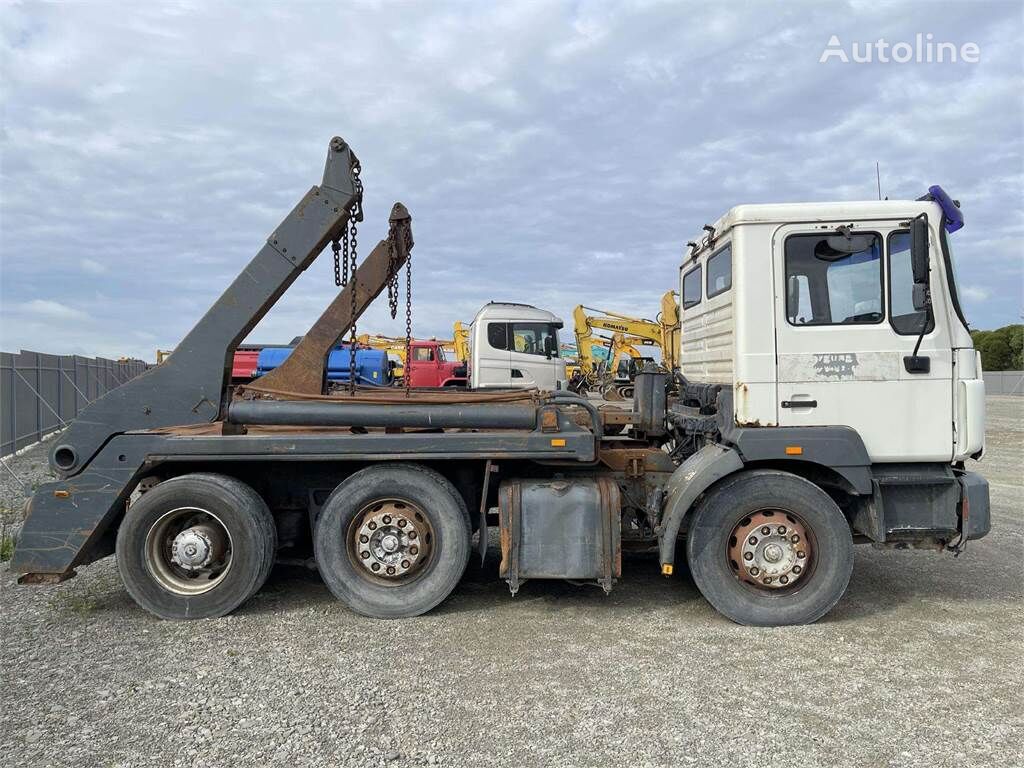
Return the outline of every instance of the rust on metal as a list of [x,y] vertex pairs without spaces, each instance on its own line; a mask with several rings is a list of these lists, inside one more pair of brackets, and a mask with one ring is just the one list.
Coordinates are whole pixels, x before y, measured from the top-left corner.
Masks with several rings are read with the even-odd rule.
[[253,382],[236,387],[236,396],[247,397],[268,395],[278,400],[341,401],[348,403],[360,403],[390,405],[404,405],[419,403],[450,404],[503,403],[530,403],[538,406],[549,402],[551,396],[536,389],[528,389],[503,391],[497,390],[469,390],[454,388],[437,388],[411,389],[408,397],[402,392],[384,387],[357,387],[354,394],[347,390],[334,392],[330,394],[314,394],[268,387],[264,383],[265,376]]
[[427,514],[412,502],[402,499],[380,499],[370,503],[360,511],[350,524],[347,536],[348,555],[353,566],[361,576],[373,582],[391,585],[414,580],[430,558],[434,540],[434,530]]
[[546,408],[541,411],[541,428],[543,432],[557,432],[559,428],[558,423],[558,414],[556,409],[550,408]]
[[514,492],[515,486],[509,485],[501,488],[500,492],[507,497],[499,506],[499,536],[501,556],[499,567],[499,576],[503,578],[508,577],[511,561],[512,534],[511,529],[512,522],[510,518],[512,505],[515,500]]
[[614,448],[604,447],[599,460],[610,469],[630,475],[631,468],[637,476],[650,472],[673,472],[676,467],[669,455],[663,451],[655,448]]
[[638,417],[634,412],[613,407],[599,406],[598,411],[601,415],[602,420],[604,424],[626,425],[632,423]]
[[282,364],[272,371],[245,387],[252,392],[270,392],[277,390],[303,395],[322,395],[323,391],[327,355],[371,303],[385,289],[391,271],[405,263],[412,246],[411,216],[403,204],[395,203],[389,220],[399,232],[408,231],[408,237],[397,236],[394,243],[382,239],[358,268],[348,283],[339,293]]
[[604,546],[602,550],[602,559],[605,564],[605,571],[604,578],[599,580],[606,593],[610,591],[616,579],[621,578],[622,569],[620,527],[621,501],[619,487],[611,477],[599,477],[597,481],[601,503],[602,526],[604,537]]
[[812,540],[808,537],[805,524],[794,514],[781,510],[766,509],[758,511],[740,520],[734,528],[730,538],[727,555],[731,569],[738,579],[761,589],[782,590],[793,587],[814,564],[814,548]]
[[749,387],[745,382],[737,381],[734,386],[735,423],[740,427],[748,427],[777,426],[773,423],[763,423],[757,418],[749,418],[748,415],[750,407],[749,394]]

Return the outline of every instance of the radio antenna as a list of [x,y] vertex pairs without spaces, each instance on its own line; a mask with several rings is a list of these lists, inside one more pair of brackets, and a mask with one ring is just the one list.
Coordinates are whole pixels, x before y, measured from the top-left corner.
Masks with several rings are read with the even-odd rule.
[[880,170],[878,161],[876,161],[876,180],[877,184],[878,200],[882,199],[881,189],[880,182]]

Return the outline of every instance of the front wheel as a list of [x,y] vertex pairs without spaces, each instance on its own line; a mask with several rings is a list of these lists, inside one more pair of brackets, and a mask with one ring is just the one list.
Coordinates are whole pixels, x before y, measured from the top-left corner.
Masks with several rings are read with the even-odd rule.
[[469,561],[471,526],[465,502],[449,481],[434,470],[414,464],[379,464],[356,472],[334,490],[317,519],[314,544],[318,568],[327,586],[336,597],[358,613],[377,618],[411,617],[427,612],[444,600],[458,583]]
[[716,610],[739,624],[760,626],[811,624],[833,608],[847,588],[853,566],[853,546],[849,525],[836,503],[821,489],[799,476],[772,470],[746,471],[714,488],[696,508],[687,536],[687,555],[693,578],[700,591]]

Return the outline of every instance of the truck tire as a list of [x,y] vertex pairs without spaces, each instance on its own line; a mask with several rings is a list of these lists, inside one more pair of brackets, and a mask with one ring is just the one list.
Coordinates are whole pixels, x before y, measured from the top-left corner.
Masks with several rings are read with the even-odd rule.
[[196,619],[220,617],[230,613],[255,594],[268,578],[276,554],[277,534],[273,518],[263,499],[249,486],[233,478],[213,473],[195,473],[167,480],[148,491],[130,506],[118,530],[116,549],[118,567],[127,591],[140,606],[163,619]]
[[741,473],[712,489],[695,510],[687,536],[687,557],[693,579],[702,594],[715,609],[736,623],[755,626],[799,625],[815,622],[835,606],[847,588],[854,563],[850,527],[836,503],[816,485],[795,475],[775,470],[754,470]]
[[471,524],[465,502],[452,484],[438,472],[416,464],[380,464],[358,471],[339,485],[327,500],[316,523],[314,546],[319,572],[332,593],[355,612],[375,618],[399,618],[417,616],[434,608],[450,594],[466,570],[471,548]]

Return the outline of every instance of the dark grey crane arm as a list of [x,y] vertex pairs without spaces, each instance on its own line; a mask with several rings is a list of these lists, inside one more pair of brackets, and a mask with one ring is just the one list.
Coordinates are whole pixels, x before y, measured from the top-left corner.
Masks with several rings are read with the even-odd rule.
[[212,421],[220,418],[224,390],[228,381],[235,349],[298,277],[333,239],[341,235],[357,200],[356,157],[345,140],[335,136],[330,142],[322,183],[311,188],[275,230],[257,254],[181,342],[166,361],[88,405],[53,448],[50,455],[51,466],[66,477],[78,474],[111,437],[125,431]]

